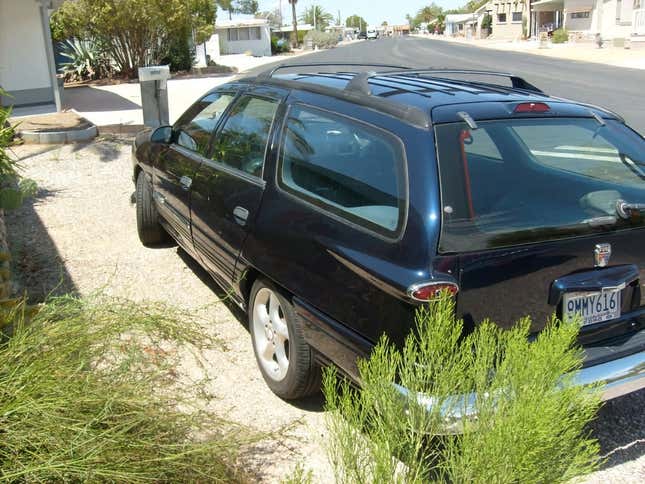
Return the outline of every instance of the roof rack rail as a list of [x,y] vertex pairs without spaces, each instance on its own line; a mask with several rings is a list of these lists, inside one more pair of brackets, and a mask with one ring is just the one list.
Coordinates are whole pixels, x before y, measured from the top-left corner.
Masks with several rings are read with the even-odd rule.
[[374,63],[358,63],[350,62],[352,63],[336,62],[319,62],[315,63],[305,63],[281,64],[272,68],[257,75],[258,79],[269,79],[278,71],[292,68],[311,67],[373,67],[387,69],[393,69],[406,71],[413,70],[413,67],[388,64]]
[[397,70],[386,72],[380,72],[379,74],[383,74],[398,75],[396,74],[414,75],[433,74],[431,75],[442,74],[451,74],[466,75],[483,76],[500,77],[510,79],[513,89],[521,89],[538,93],[543,94],[545,93],[541,90],[521,77],[510,73],[496,71],[478,70],[456,69],[436,69],[430,68],[428,69],[409,69],[402,72]]

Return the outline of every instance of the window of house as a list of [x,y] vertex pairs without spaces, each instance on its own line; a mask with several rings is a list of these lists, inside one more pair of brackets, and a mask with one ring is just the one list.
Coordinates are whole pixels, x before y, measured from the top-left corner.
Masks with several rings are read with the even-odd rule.
[[206,96],[202,100],[195,104],[186,117],[181,119],[174,128],[177,144],[182,147],[198,153],[202,156],[206,156],[209,148],[211,137],[222,115],[235,96],[231,93],[214,93]]
[[515,22],[521,22],[522,20],[522,12],[513,12],[512,15],[512,21]]
[[571,14],[571,18],[574,19],[588,19],[590,16],[590,12],[588,11],[584,12],[572,12]]
[[285,190],[331,214],[384,235],[394,236],[400,231],[405,219],[405,211],[407,196],[407,185],[403,147],[399,140],[386,132],[346,117],[332,114],[308,107],[296,106],[291,109],[285,127],[279,170],[279,185]]
[[268,139],[278,105],[277,101],[244,95],[231,109],[230,114],[223,127],[215,137],[213,153],[212,157],[215,161],[257,177],[261,177],[262,173]]
[[242,27],[240,28],[232,28],[228,30],[228,41],[236,41],[261,40],[261,27]]
[[498,13],[497,16],[497,22],[500,23],[506,23],[507,19],[507,17],[506,13]]

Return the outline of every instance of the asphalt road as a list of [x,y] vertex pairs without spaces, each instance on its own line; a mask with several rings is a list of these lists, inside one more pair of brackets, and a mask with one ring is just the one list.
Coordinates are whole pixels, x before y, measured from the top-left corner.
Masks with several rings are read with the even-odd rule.
[[386,63],[416,67],[451,68],[505,71],[519,75],[551,95],[603,106],[621,114],[628,124],[645,136],[645,70],[631,69],[540,56],[523,53],[502,51],[430,39],[407,37],[364,41],[313,54],[304,58],[293,59],[286,63],[319,62],[359,62]]

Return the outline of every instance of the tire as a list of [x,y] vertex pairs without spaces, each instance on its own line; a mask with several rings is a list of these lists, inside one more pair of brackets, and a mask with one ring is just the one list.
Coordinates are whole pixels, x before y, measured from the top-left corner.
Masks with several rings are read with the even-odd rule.
[[302,324],[289,300],[273,285],[259,278],[254,284],[251,291],[248,314],[250,331],[255,357],[266,384],[278,396],[286,400],[299,399],[320,392],[321,378],[321,371],[314,361],[312,350],[304,340]]
[[159,222],[159,216],[152,197],[152,188],[143,171],[141,171],[137,177],[136,186],[136,213],[137,227],[139,238],[143,245],[147,247],[155,247],[170,242],[170,237]]

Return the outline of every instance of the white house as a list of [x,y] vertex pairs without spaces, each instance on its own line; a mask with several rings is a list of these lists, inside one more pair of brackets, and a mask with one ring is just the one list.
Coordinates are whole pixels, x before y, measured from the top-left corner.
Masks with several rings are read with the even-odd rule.
[[55,3],[50,0],[0,0],[0,86],[12,96],[1,99],[2,104],[16,106],[51,105],[60,110],[60,97],[56,75],[54,57],[49,24],[49,16]]
[[242,54],[248,52],[257,57],[266,56],[271,56],[271,38],[269,22],[265,19],[218,20],[216,23],[216,32],[219,37],[220,49],[220,53],[224,55],[231,54]]
[[461,36],[469,38],[473,38],[477,29],[478,19],[478,14],[474,13],[465,13],[463,14],[448,14],[445,18],[445,27],[444,34],[452,36]]

